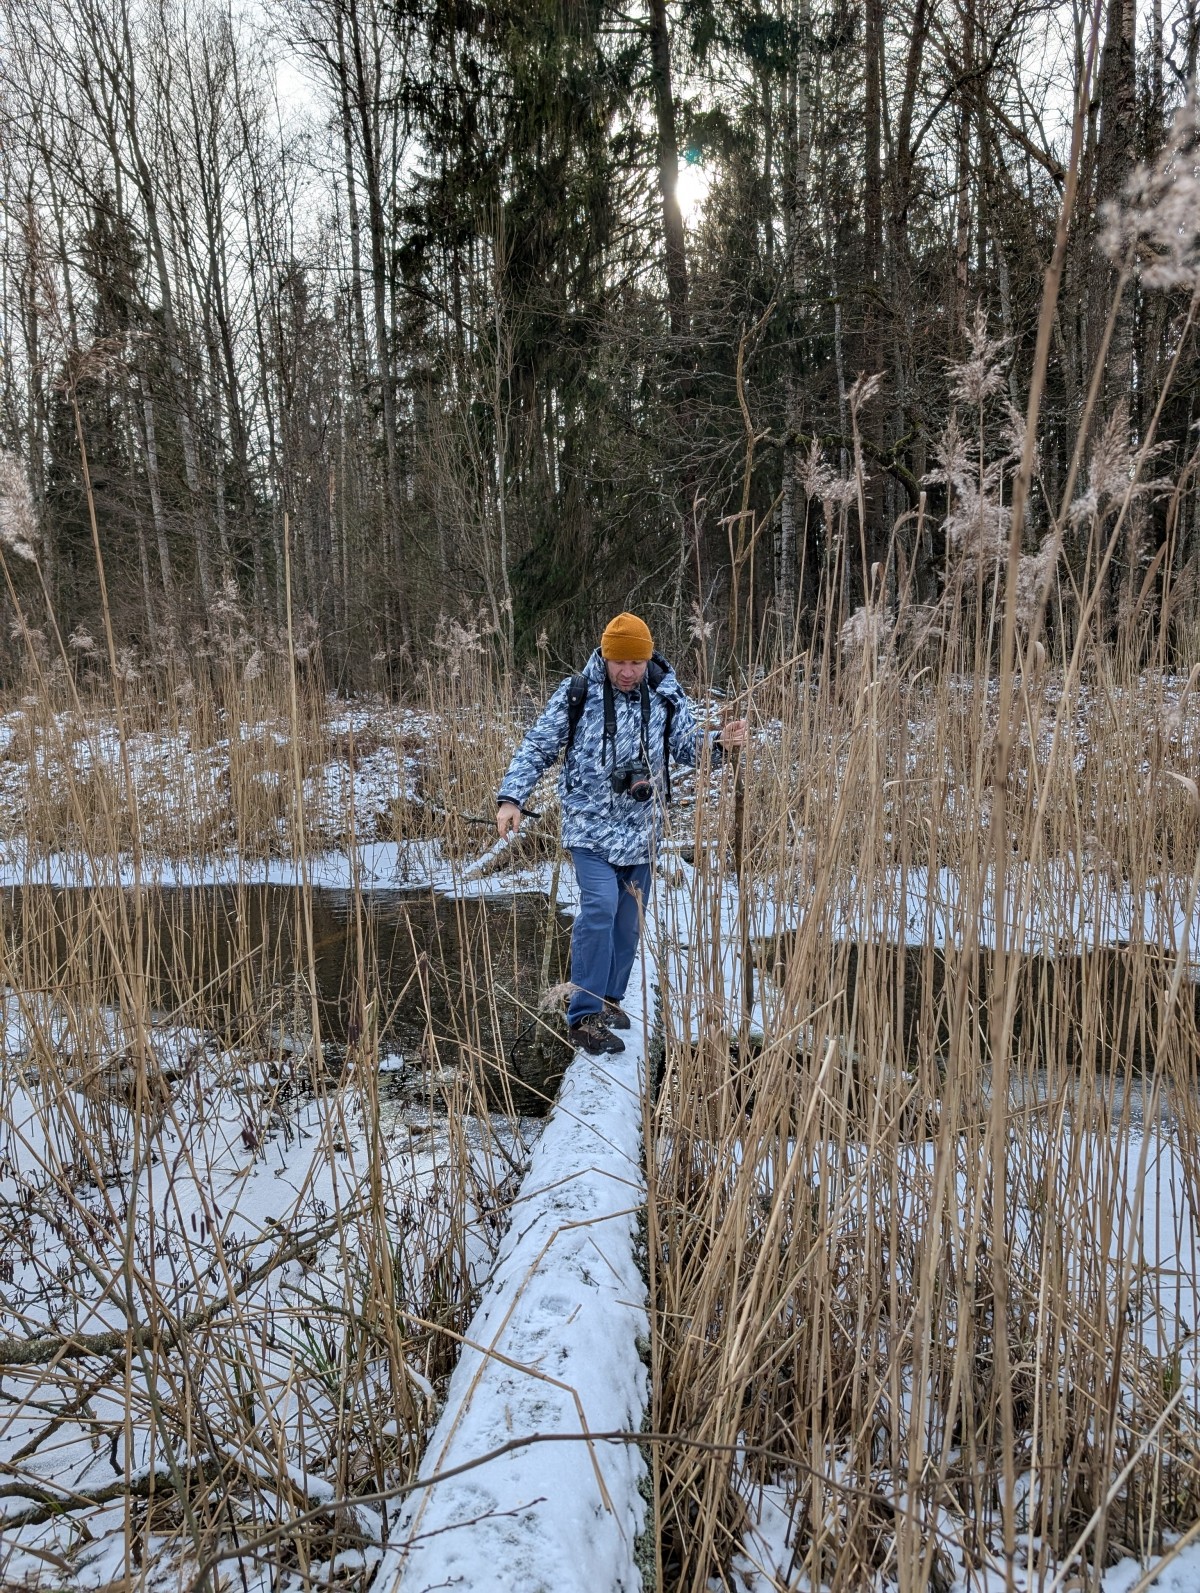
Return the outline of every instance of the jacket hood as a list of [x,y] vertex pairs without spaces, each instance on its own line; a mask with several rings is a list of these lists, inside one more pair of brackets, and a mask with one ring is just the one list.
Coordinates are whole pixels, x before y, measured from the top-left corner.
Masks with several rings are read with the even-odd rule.
[[[598,646],[589,658],[581,672],[591,682],[602,686],[606,676],[606,665]],[[675,682],[675,673],[669,663],[657,689],[661,691],[664,685]],[[662,662],[661,655],[657,654],[653,655]]]

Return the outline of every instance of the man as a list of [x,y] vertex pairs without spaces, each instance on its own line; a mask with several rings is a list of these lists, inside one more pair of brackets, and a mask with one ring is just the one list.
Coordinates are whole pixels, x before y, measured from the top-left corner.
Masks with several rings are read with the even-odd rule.
[[[572,855],[581,902],[572,935],[570,1000],[566,1019],[572,1044],[594,1054],[623,1052],[624,1044],[613,1030],[631,1027],[621,1007],[636,952],[642,905],[648,896],[664,788],[669,793],[668,759],[695,766],[705,742],[691,703],[667,662],[654,652],[650,629],[635,615],[623,612],[610,622],[582,674],[562,682],[514,756],[498,796],[497,829],[502,838],[519,830],[525,803],[544,772],[567,749],[559,779],[563,845]],[[728,722],[715,739],[714,758],[746,742],[746,720]]]

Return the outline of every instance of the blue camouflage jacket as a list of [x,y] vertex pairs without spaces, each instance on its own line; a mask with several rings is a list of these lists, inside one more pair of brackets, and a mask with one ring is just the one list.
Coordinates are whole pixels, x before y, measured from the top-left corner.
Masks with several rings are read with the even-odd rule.
[[[582,672],[588,678],[588,691],[572,744],[558,779],[564,848],[594,850],[615,866],[624,867],[649,861],[660,826],[665,773],[663,763],[666,701],[673,703],[669,750],[677,762],[693,766],[698,762],[706,736],[697,723],[694,708],[670,668],[651,695],[647,753],[657,796],[652,801],[639,802],[627,793],[614,794],[610,780],[615,767],[639,762],[642,715],[640,690],[628,693],[614,689],[616,747],[604,746],[604,662],[597,648]],[[544,772],[556,761],[568,740],[568,692],[570,679],[562,681],[515,754],[502,783],[499,799],[524,805]],[[721,757],[720,743],[713,743],[714,762]]]

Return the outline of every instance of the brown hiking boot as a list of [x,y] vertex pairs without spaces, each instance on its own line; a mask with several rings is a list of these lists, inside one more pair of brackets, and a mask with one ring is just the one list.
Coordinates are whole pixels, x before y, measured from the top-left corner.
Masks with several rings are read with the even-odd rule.
[[618,1003],[605,999],[603,1010],[601,1015],[604,1023],[611,1029],[625,1031],[631,1028],[631,1020]]
[[593,1055],[614,1054],[625,1051],[624,1043],[605,1025],[601,1014],[588,1014],[576,1023],[568,1026],[568,1039],[570,1044]]

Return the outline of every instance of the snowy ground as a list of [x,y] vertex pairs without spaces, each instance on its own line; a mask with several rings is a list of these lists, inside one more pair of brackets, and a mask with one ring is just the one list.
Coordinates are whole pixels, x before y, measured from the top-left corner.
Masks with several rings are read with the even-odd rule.
[[[1145,1350],[1178,1372],[1178,1396],[1196,1406],[1200,1392],[1200,1357],[1188,1325],[1197,1322],[1197,1243],[1200,1227],[1184,1193],[1189,1182],[1165,1122],[1145,1133],[1130,1135],[1121,1148],[1115,1182],[1136,1197],[1136,1207],[1127,1212],[1125,1242],[1119,1249],[1114,1235],[1111,1258],[1115,1275],[1139,1282],[1132,1296],[1143,1304],[1131,1314],[1131,1324]],[[1013,1563],[1006,1567],[998,1543],[983,1543],[982,1564],[964,1557],[962,1521],[944,1510],[939,1524],[941,1552],[955,1593],[1022,1593],[1080,1586],[1077,1575],[1056,1567],[1028,1526],[1038,1482],[1031,1472],[1017,1477],[1018,1497],[1026,1502]],[[743,1593],[775,1593],[780,1588],[807,1588],[808,1583],[792,1580],[791,1515],[784,1487],[747,1485],[746,1494],[754,1524],[734,1565]],[[1128,1558],[1105,1571],[1099,1584],[1105,1593],[1123,1593],[1132,1587],[1149,1585],[1150,1567],[1164,1567],[1156,1586],[1181,1590],[1200,1590],[1200,1540],[1200,1523],[1195,1532],[1178,1539],[1163,1556],[1140,1563]],[[916,1145],[894,1188],[906,1190],[905,1215],[917,1227],[934,1180],[932,1147]],[[841,1164],[843,1221],[857,1222],[866,1208],[867,1165],[855,1168],[853,1158]],[[905,1481],[878,1475],[872,1483],[902,1509],[906,1501]],[[1048,1123],[1044,1127],[1046,1165],[1055,1166],[1053,1134]],[[1017,1215],[1015,1248],[1029,1229],[1026,1214]],[[960,1205],[968,1203],[967,1177],[961,1176]],[[830,1457],[830,1474],[836,1477],[839,1464]],[[932,1405],[924,1423],[937,1420]],[[1153,1434],[1144,1443],[1153,1448]]]
[[[125,1574],[131,1501],[153,1471],[169,1499],[169,1466],[152,1410],[155,1399],[204,1413],[207,1436],[196,1435],[186,1463],[221,1453],[240,1475],[261,1474],[265,1496],[282,1486],[292,1511],[336,1501],[373,1457],[344,1433],[334,1381],[353,1312],[368,1310],[367,1254],[382,1185],[399,1298],[421,1304],[429,1297],[428,1273],[453,1257],[462,1291],[480,1285],[491,1264],[520,1146],[500,1122],[452,1144],[444,1122],[419,1105],[384,1100],[376,1120],[353,1080],[318,1092],[286,1076],[287,1056],[248,1057],[220,1051],[204,1035],[168,1030],[156,1037],[157,1060],[177,1080],[156,1122],[138,1121],[116,1100],[98,1101],[41,1060],[56,1020],[43,1013],[33,1025],[11,997],[0,1008],[4,1063],[4,1112],[0,1129],[0,1506],[4,1521],[0,1585],[102,1585]],[[420,1357],[405,1362],[403,1399],[432,1417],[434,1392]],[[361,1369],[386,1413],[393,1396],[387,1364]],[[380,1542],[383,1518],[368,1505],[355,1505],[356,1535]],[[186,1330],[190,1364],[182,1366],[170,1347]],[[126,1356],[130,1322],[149,1355]],[[527,1143],[539,1125],[520,1124]],[[254,1536],[253,1508],[242,1527]]]
[[[646,1288],[637,1255],[644,1030],[640,1010],[627,1052],[617,1059],[577,1058],[532,1155],[503,1236],[481,1223],[472,1242],[482,1300],[421,1463],[428,1483],[388,1525],[361,1505],[356,1516],[379,1547],[355,1551],[388,1593],[413,1593],[446,1585],[469,1589],[640,1588],[638,1537],[646,1522],[643,1457],[634,1443],[582,1436],[637,1432],[645,1411]],[[299,1324],[324,1308],[345,1278],[321,1231],[332,1207],[352,1210],[363,1196],[367,1126],[342,1096],[293,1103],[265,1123],[248,1116],[241,1070],[229,1066],[227,1088],[210,1087],[162,1123],[162,1152],[133,1191],[102,1166],[83,1201],[96,1241],[90,1266],[44,1211],[44,1191],[80,1167],[88,1106],[68,1099],[48,1115],[35,1068],[13,1092],[0,1153],[2,1210],[28,1212],[24,1258],[4,1287],[5,1329],[76,1336],[117,1327],[129,1310],[97,1281],[121,1278],[123,1211],[137,1210],[136,1252],[177,1315],[215,1303],[223,1265],[247,1281],[271,1258],[270,1284],[251,1284],[245,1308],[269,1309],[286,1328],[264,1365],[271,1399],[288,1427],[288,1393],[306,1349]],[[60,1422],[29,1450],[46,1423],[22,1401],[22,1371],[5,1375],[0,1462],[26,1485],[85,1492],[114,1477],[112,1435],[126,1431],[120,1389],[93,1397],[87,1422]],[[54,1519],[6,1529],[3,1574],[10,1583],[34,1583],[59,1559],[79,1586],[100,1586],[123,1569],[123,1503],[90,1515],[87,1546]],[[1172,1150],[1153,1126],[1136,1232],[1149,1237],[1131,1264],[1192,1286]],[[746,1593],[793,1587],[786,1494],[770,1486],[752,1495],[757,1508],[736,1572]],[[467,880],[428,856],[379,848],[329,864],[322,877],[425,875],[449,888],[504,889],[546,882],[542,870]],[[653,930],[668,988],[677,989],[708,913],[695,914],[688,871],[674,870],[675,884],[659,883]],[[399,1112],[387,1123],[388,1163],[399,1201],[429,1203],[445,1161],[435,1138],[413,1132],[412,1113]],[[1049,1586],[1032,1545],[1022,1545],[1022,1565],[968,1568],[954,1553],[955,1523],[946,1520],[946,1551],[962,1593]],[[1200,1588],[1200,1545],[1184,1545],[1162,1575],[1161,1587]],[[322,1499],[330,1483],[298,1450],[288,1467],[308,1500]],[[133,1427],[129,1472],[136,1479],[155,1458],[148,1424]],[[10,1003],[5,1022],[6,1052],[29,1067],[24,1021]],[[1104,1593],[1129,1593],[1144,1571],[1129,1562],[1105,1573]],[[170,1036],[165,1040],[193,1057],[204,1054],[203,1036]],[[1173,1317],[1194,1321],[1197,1313],[1177,1282]],[[727,883],[720,916],[731,927],[737,900]],[[732,955],[725,966],[731,994],[739,976]],[[559,900],[570,907],[573,883],[564,875]],[[19,1512],[20,1484],[5,1506],[10,1518]],[[220,1079],[222,1058],[209,1056],[210,1080]]]
[[[365,1545],[323,1571],[327,1581],[364,1569],[388,1593],[435,1589],[639,1589],[639,1536],[646,1524],[644,1457],[634,1443],[583,1435],[637,1432],[646,1410],[646,1290],[638,1256],[644,1027],[640,1008],[649,970],[632,1005],[639,1015],[624,1057],[573,1062],[542,1134],[526,1124],[528,1163],[519,1190],[485,1132],[470,1147],[481,1199],[470,1229],[468,1270],[482,1297],[421,1462],[422,1484],[398,1516],[355,1505]],[[262,1441],[254,1463],[285,1468],[302,1502],[335,1500],[324,1455],[304,1449],[302,1386],[318,1354],[306,1326],[334,1312],[348,1272],[328,1233],[330,1212],[366,1212],[370,1147],[382,1131],[393,1212],[421,1207],[436,1249],[439,1222],[449,1222],[451,1154],[428,1115],[400,1109],[378,1126],[366,1120],[354,1092],[286,1098],[273,1075],[247,1089],[245,1060],[218,1055],[202,1035],[163,1035],[183,1074],[205,1088],[180,1092],[156,1129],[161,1141],[133,1183],[128,1175],[132,1123],[107,1146],[94,1135],[95,1105],[72,1091],[48,1103],[22,1016],[9,1002],[2,1013],[8,1108],[0,1127],[0,1332],[13,1347],[42,1335],[102,1334],[164,1307],[170,1320],[238,1298],[237,1320],[278,1324],[257,1395]],[[46,1409],[33,1372],[12,1364],[0,1389],[0,1490],[5,1526],[0,1572],[4,1584],[101,1587],[125,1575],[126,1501],[95,1504],[84,1537],[37,1499],[101,1494],[115,1479],[135,1483],[162,1460],[146,1410],[145,1375],[136,1365],[79,1404],[80,1385],[62,1376]],[[1134,890],[1103,872],[1048,866],[1009,882],[1024,950],[1146,939],[1192,968],[1199,931],[1195,878],[1163,877]],[[428,883],[457,894],[548,888],[549,868],[514,869],[484,840],[476,863],[446,864],[431,845],[371,839],[314,855],[303,869],[285,857],[194,864],[160,859],[140,871],[162,883],[298,883],[369,890]],[[1132,1228],[1143,1238],[1129,1264],[1155,1275],[1178,1320],[1196,1321],[1193,1215],[1181,1209],[1175,1151],[1155,1120],[1125,1150],[1148,1169]],[[831,915],[840,933],[870,931],[907,944],[951,944],[967,927],[984,945],[994,938],[992,904],[965,903],[956,877],[911,870],[864,906],[850,887]],[[0,811],[8,810],[0,884],[79,884],[134,875],[129,863],[31,854],[20,839],[19,715],[0,725]],[[347,766],[332,764],[313,800],[336,816],[352,801],[366,837],[411,773],[403,747],[415,724]],[[691,873],[673,865],[657,890],[653,940],[665,987],[678,995],[711,913],[690,896]],[[769,1486],[753,1495],[754,1522],[735,1570],[745,1593],[795,1588],[785,1492]],[[954,1549],[956,1523],[946,1519],[946,1552],[960,1593],[1071,1588],[1071,1578],[1037,1570],[1037,1544],[1023,1543],[1017,1564],[968,1567]],[[207,801],[219,801],[221,758],[148,738],[134,749],[147,803],[189,759]],[[1200,1588],[1200,1544],[1184,1541],[1155,1569],[1126,1561],[1104,1573],[1104,1593]],[[719,911],[729,1007],[738,988],[736,896],[726,880]],[[756,935],[786,927],[799,907],[763,896],[750,907]],[[51,1197],[69,1182],[77,1230],[64,1232]],[[769,1027],[771,988],[761,985],[753,1026]],[[409,1368],[415,1398],[433,1406],[423,1367]],[[370,720],[348,709],[341,729],[366,733]],[[564,870],[558,901],[569,910],[574,885]],[[266,1585],[248,1564],[251,1590]]]
[[[529,1228],[510,1235],[470,1336],[476,1347],[464,1358],[421,1471],[432,1479],[500,1448],[507,1452],[420,1495],[407,1522],[426,1537],[399,1561],[393,1587],[411,1593],[449,1586],[478,1589],[630,1588],[639,1586],[633,1527],[641,1521],[636,1452],[624,1445],[618,1459],[597,1445],[594,1462],[583,1443],[518,1445],[520,1438],[601,1430],[602,1420],[628,1429],[645,1404],[628,1336],[643,1323],[644,1284],[632,1269],[633,1226],[621,1200],[637,1184],[639,1111],[634,1092],[640,1050],[601,1068],[585,1057],[568,1072],[562,1103],[539,1144],[517,1210],[529,1195],[535,1217]],[[1146,1138],[1137,1134],[1124,1147],[1129,1189],[1138,1189],[1141,1205],[1127,1223],[1134,1240],[1121,1263],[1141,1278],[1156,1308],[1140,1326],[1147,1347],[1164,1354],[1177,1340],[1177,1324],[1198,1319],[1195,1286],[1196,1224],[1180,1192],[1187,1185],[1161,1115],[1153,1112]],[[782,1486],[747,1490],[754,1523],[733,1570],[746,1593],[804,1588],[793,1572],[788,1501]],[[712,915],[696,911],[688,873],[670,869],[678,883],[659,883],[651,936],[669,989],[685,990],[687,962]],[[1014,1564],[968,1565],[960,1549],[961,1523],[945,1517],[944,1562],[962,1593],[1053,1587],[1035,1540],[1022,1541]],[[1200,1544],[1181,1542],[1163,1558],[1160,1587],[1200,1589]],[[1101,1582],[1106,1593],[1129,1593],[1147,1570],[1130,1559],[1108,1569]],[[624,1356],[594,1349],[593,1326],[582,1319],[589,1302],[596,1321],[625,1335]],[[573,1224],[584,1193],[604,1215],[584,1247]],[[735,946],[736,894],[726,883],[720,915],[725,948]],[[730,1011],[740,983],[736,957],[728,951],[725,962]],[[1199,1368],[1189,1353],[1179,1375],[1194,1394]],[[604,1257],[604,1276],[589,1278],[592,1255]],[[546,1370],[556,1371],[566,1388],[541,1382]],[[910,1187],[920,1187],[921,1169],[913,1168]],[[488,1365],[489,1350],[506,1357]],[[543,1210],[548,1193],[558,1210]]]
[[647,1406],[647,1375],[638,1351],[647,1343],[646,1285],[635,1253],[644,1186],[640,1145],[644,1030],[640,1001],[628,1003],[634,1023],[623,1056],[598,1058],[580,1054],[567,1072],[556,1107],[537,1146],[446,1400],[446,1409],[431,1437],[420,1474],[432,1481],[463,1466],[471,1469],[415,1495],[398,1528],[409,1543],[390,1555],[375,1586],[408,1593],[445,1586],[533,1593],[633,1592],[642,1584],[635,1560],[646,1513],[642,1492],[647,1469],[637,1446],[609,1438],[589,1444],[581,1435],[637,1433]]

